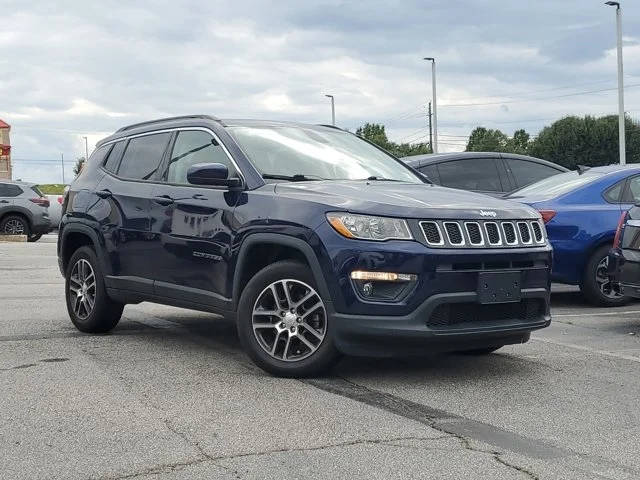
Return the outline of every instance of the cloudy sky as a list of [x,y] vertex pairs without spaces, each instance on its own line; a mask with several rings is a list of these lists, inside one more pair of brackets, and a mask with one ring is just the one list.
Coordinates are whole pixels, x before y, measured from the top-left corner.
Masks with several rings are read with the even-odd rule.
[[[330,123],[330,105],[325,93],[335,94],[337,125],[353,130],[366,121],[383,123],[393,141],[424,141],[428,135],[425,107],[431,96],[430,68],[423,56],[436,56],[438,68],[439,138],[441,150],[464,150],[466,136],[477,125],[503,129],[508,135],[521,126],[534,135],[546,124],[566,114],[607,114],[616,112],[615,10],[599,0],[492,0],[316,1],[312,0],[230,1],[56,1],[0,0],[0,118],[11,124],[15,178],[45,183],[61,181],[60,154],[65,154],[67,181],[71,176],[73,160],[84,153],[84,135],[89,137],[89,151],[100,138],[125,124],[165,116],[189,113],[207,113],[222,117],[266,118]],[[640,1],[622,0],[625,62],[626,109],[633,118],[640,118]]]

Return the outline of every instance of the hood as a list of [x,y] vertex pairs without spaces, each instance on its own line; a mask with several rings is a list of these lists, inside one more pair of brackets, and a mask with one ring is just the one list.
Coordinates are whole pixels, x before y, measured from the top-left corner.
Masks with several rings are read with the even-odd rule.
[[408,218],[416,218],[515,219],[538,218],[539,213],[525,205],[471,192],[443,187],[430,184],[417,184],[383,181],[312,181],[314,182],[282,183],[276,184],[275,191],[277,196],[323,204],[329,207],[327,211],[333,210],[337,211]]

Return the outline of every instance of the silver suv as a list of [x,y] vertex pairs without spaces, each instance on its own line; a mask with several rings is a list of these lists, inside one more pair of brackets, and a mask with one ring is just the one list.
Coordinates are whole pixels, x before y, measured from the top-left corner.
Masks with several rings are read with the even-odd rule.
[[52,227],[48,211],[50,202],[34,184],[23,182],[0,181],[0,234],[19,235],[26,235],[29,242],[35,242],[44,234],[50,231]]

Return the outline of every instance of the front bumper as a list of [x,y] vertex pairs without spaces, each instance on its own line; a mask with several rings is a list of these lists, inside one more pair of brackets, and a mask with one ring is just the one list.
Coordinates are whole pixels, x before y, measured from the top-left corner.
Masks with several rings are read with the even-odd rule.
[[[519,304],[497,304],[481,305],[478,301],[476,292],[461,292],[435,295],[427,299],[413,312],[404,316],[353,315],[330,312],[330,321],[334,327],[336,346],[341,352],[351,355],[369,355],[382,356],[405,355],[467,350],[527,342],[531,331],[547,327],[551,320],[549,308],[549,290],[544,287],[521,290],[522,299]],[[443,308],[457,314],[442,315]],[[442,321],[454,318],[455,322]]]

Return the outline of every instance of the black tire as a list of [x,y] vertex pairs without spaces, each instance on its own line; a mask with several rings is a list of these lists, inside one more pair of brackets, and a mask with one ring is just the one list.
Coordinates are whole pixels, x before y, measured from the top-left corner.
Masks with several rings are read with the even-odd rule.
[[42,234],[33,234],[28,237],[28,242],[35,242],[39,240],[42,236]]
[[492,353],[503,347],[505,345],[501,345],[497,346],[493,346],[484,348],[462,351],[456,353],[473,356],[478,356],[487,355]]
[[[11,214],[4,217],[0,223],[0,234],[4,234],[8,235],[13,234],[25,235],[29,238],[30,232],[30,228],[28,220],[24,216],[16,214]],[[15,232],[16,228],[20,229],[20,232]]]
[[[68,263],[65,276],[65,294],[68,313],[72,322],[78,330],[87,333],[104,333],[113,329],[118,324],[125,306],[121,303],[115,302],[108,297],[105,287],[103,275],[97,256],[91,247],[83,246],[74,252]],[[77,276],[73,274],[76,267],[81,261],[88,262],[92,270],[95,283],[93,290],[94,299],[92,308],[83,310],[78,313],[75,308],[77,298],[72,289],[78,288]]]
[[[317,332],[324,331],[324,336],[309,356],[295,360],[286,361],[276,358],[266,351],[258,339],[258,333],[254,334],[253,321],[254,308],[259,300],[263,300],[268,293],[269,286],[277,282],[286,280],[296,285],[302,285],[313,290],[324,307],[327,302],[319,294],[314,278],[308,266],[294,261],[281,261],[266,267],[257,273],[248,283],[241,295],[238,308],[237,325],[239,338],[244,349],[256,365],[271,374],[283,377],[307,377],[317,375],[328,370],[338,361],[340,356],[334,345],[333,330],[326,309],[320,309],[308,318],[317,314],[316,321],[324,322]],[[265,316],[265,323],[274,324],[273,331],[267,326],[267,331],[272,333],[275,338],[274,345],[278,343],[279,335],[282,334],[286,343],[281,358],[285,358],[289,345],[301,341],[294,338],[304,335],[306,339],[313,339],[305,329],[298,325],[295,334],[290,335],[284,330],[277,330],[275,325],[284,325],[276,315]],[[294,316],[304,316],[305,304],[302,304]],[[304,350],[305,348],[301,342],[296,344]],[[310,301],[317,303],[314,296]],[[295,292],[291,290],[289,295],[293,296]]]
[[[587,263],[584,270],[580,287],[582,295],[587,302],[595,306],[608,307],[623,306],[629,302],[631,298],[612,293],[607,294],[606,292],[610,292],[605,283],[603,287],[597,280],[598,270],[602,270],[601,262],[608,258],[608,254],[612,245],[603,245],[594,251]],[[599,276],[602,277],[602,271]]]

